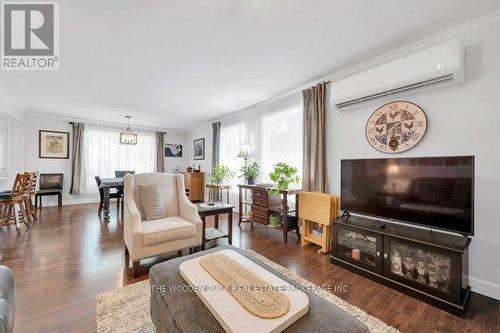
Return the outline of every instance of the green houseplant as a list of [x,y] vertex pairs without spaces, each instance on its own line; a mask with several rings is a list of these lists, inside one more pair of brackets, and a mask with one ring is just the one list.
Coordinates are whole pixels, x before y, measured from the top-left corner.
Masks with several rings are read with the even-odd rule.
[[268,193],[275,195],[280,195],[281,191],[289,188],[290,183],[291,184],[300,182],[300,178],[297,174],[298,172],[297,168],[291,166],[285,163],[281,162],[276,164],[274,170],[269,174],[270,178],[274,183],[274,187],[268,189]]
[[215,184],[220,184],[232,177],[234,176],[234,172],[230,170],[227,166],[221,164],[217,164],[219,165],[215,166],[210,177],[210,181]]
[[241,173],[240,177],[246,178],[249,185],[251,185],[255,184],[255,180],[258,176],[260,173],[260,169],[259,165],[255,162],[253,162],[250,166],[244,167],[243,166],[240,170]]

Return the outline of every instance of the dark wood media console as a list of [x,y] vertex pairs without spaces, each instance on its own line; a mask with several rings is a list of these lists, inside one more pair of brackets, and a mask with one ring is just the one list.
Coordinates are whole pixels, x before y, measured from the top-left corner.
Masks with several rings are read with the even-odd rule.
[[468,248],[471,238],[452,235],[435,231],[379,221],[352,215],[335,220],[333,230],[333,242],[331,262],[338,265],[363,275],[449,312],[463,317],[470,297],[470,286],[468,286]]

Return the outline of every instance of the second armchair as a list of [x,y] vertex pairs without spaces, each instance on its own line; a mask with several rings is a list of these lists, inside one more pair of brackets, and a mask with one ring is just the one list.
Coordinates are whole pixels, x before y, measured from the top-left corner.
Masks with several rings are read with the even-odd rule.
[[[155,173],[128,175],[124,177],[124,239],[126,246],[126,252],[132,261],[134,277],[136,276],[139,268],[140,260],[165,253],[190,248],[199,247],[202,242],[202,222],[199,216],[197,207],[189,201],[185,193],[184,176],[180,174]],[[141,190],[155,184],[159,185],[161,201],[164,205],[160,210],[165,211],[165,217],[148,221],[144,210],[145,206],[144,201],[149,195],[141,195]]]

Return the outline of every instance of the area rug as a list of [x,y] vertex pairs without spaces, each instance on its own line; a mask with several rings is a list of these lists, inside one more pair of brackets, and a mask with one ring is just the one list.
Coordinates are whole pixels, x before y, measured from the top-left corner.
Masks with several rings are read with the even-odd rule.
[[[137,283],[120,288],[98,295],[96,299],[97,303],[96,309],[97,313],[97,333],[126,332],[137,332],[152,333],[156,331],[150,317],[150,292],[149,281],[145,280]],[[251,250],[246,250],[246,252],[304,287],[309,287],[308,290],[334,304],[362,322],[369,328],[370,332],[377,333],[399,333],[399,331],[351,304],[321,288],[310,288],[315,286],[313,283],[300,277],[284,267],[273,262],[261,255]]]

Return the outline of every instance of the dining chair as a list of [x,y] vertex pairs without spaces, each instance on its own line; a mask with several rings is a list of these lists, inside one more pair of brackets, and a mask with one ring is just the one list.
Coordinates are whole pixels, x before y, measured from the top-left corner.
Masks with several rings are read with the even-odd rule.
[[26,202],[29,195],[31,183],[31,175],[24,173],[22,174],[17,174],[14,183],[11,193],[6,193],[0,194],[0,225],[4,226],[7,225],[15,224],[17,232],[21,233],[20,225],[22,221],[26,225],[27,229],[31,228],[31,218],[26,206]]
[[[98,215],[102,215],[101,214],[103,208],[104,200],[104,192],[102,188],[100,187],[101,181],[101,177],[99,176],[95,176],[95,181],[96,181],[100,197],[100,201],[98,211]],[[117,199],[117,209],[119,209],[120,203],[120,199],[122,199],[122,193],[121,191],[117,191],[115,192],[111,192],[110,195],[110,199],[114,199],[113,198]]]
[[29,216],[31,216],[33,222],[35,222],[39,219],[36,213],[36,209],[33,203],[33,198],[35,198],[37,184],[39,172],[37,171],[34,172],[25,172],[25,174],[29,174],[30,176],[30,181],[28,194],[26,200],[26,205],[28,212]]
[[49,196],[58,195],[58,206],[62,208],[62,199],[63,187],[64,175],[61,173],[48,173],[44,174],[39,174],[39,188],[36,192],[35,197],[35,208],[38,208],[38,198],[40,202],[40,208],[42,208],[42,196]]
[[115,173],[115,177],[118,178],[122,178],[127,174],[135,174],[135,171],[134,170],[126,171],[120,170],[116,170]]

